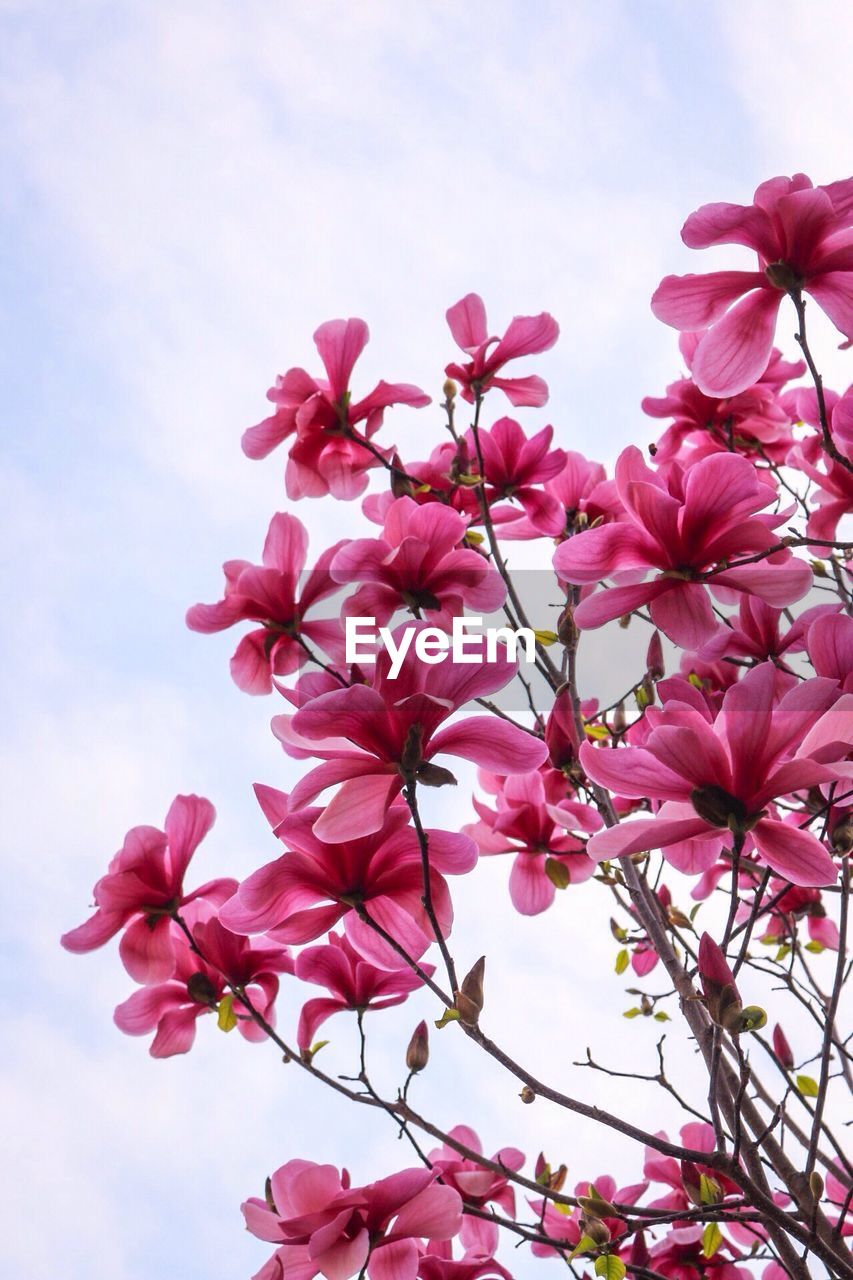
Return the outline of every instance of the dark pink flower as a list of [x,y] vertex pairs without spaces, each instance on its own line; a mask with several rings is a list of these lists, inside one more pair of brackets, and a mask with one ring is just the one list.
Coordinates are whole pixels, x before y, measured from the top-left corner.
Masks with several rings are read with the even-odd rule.
[[[544,490],[550,502],[555,502],[562,512],[559,531],[551,536],[567,536],[592,524],[626,517],[613,480],[608,480],[603,465],[587,460],[581,453],[566,451],[564,468],[554,477],[544,482]],[[543,529],[526,514],[500,526],[500,537],[507,540],[530,539],[543,536]],[[555,526],[549,522],[548,533]]]
[[590,837],[588,854],[599,860],[660,848],[671,863],[688,872],[707,869],[715,860],[722,840],[733,830],[747,833],[761,861],[795,885],[816,886],[832,884],[838,875],[830,854],[811,832],[772,817],[768,809],[774,799],[844,776],[845,765],[838,765],[853,747],[853,694],[838,698],[836,681],[816,677],[795,686],[774,706],[775,668],[767,662],[752,669],[725,693],[721,711],[713,723],[694,707],[674,700],[646,710],[648,730],[644,746],[602,751],[584,743],[580,752],[581,763],[592,779],[621,793],[665,801],[655,818],[620,824]]
[[[798,418],[816,429],[814,433],[794,446],[788,454],[787,465],[806,474],[817,488],[810,496],[810,503],[813,509],[807,523],[807,533],[814,538],[831,541],[835,539],[839,522],[853,511],[853,471],[826,453],[823,447],[816,393],[810,388],[799,388],[791,396],[794,411]],[[845,456],[853,462],[853,386],[841,397],[827,388],[824,392],[825,404],[829,429],[836,447]],[[816,546],[815,554],[825,555],[825,549]]]
[[445,372],[461,384],[463,397],[471,403],[480,394],[492,388],[501,388],[513,405],[539,407],[546,403],[548,396],[547,384],[538,376],[507,379],[496,375],[510,361],[523,356],[548,351],[556,342],[560,332],[557,322],[547,313],[529,317],[515,317],[501,339],[488,335],[485,307],[478,294],[470,293],[449,309],[446,314],[451,333],[458,346],[470,357],[470,361],[462,365],[455,363],[447,365]]
[[294,964],[289,949],[266,939],[251,942],[227,930],[208,912],[191,924],[192,935],[205,960],[194,953],[183,933],[172,923],[176,963],[173,977],[166,982],[142,988],[117,1007],[114,1014],[116,1025],[128,1035],[144,1035],[157,1030],[149,1050],[153,1057],[165,1057],[188,1052],[194,1043],[197,1019],[201,1016],[219,1011],[232,983],[245,991],[250,1005],[234,995],[231,1008],[241,1034],[249,1041],[260,1042],[266,1038],[266,1031],[252,1019],[252,1008],[272,1026],[275,1021],[274,1004],[279,988],[279,973],[293,974]]
[[159,983],[173,974],[176,962],[171,917],[176,910],[202,897],[216,906],[230,897],[238,885],[233,879],[215,879],[186,895],[182,883],[192,855],[213,824],[216,814],[210,801],[194,795],[176,796],[166,817],[164,831],[146,825],[129,830],[121,850],[111,860],[107,873],[94,885],[95,913],[86,923],[63,935],[60,942],[67,950],[77,953],[98,949],[124,928],[119,948],[120,957],[131,978],[142,983]]
[[[540,1214],[544,1232],[553,1239],[562,1240],[573,1246],[578,1244],[584,1233],[582,1209],[576,1207],[569,1214],[549,1200],[528,1202],[536,1213]],[[603,1175],[591,1182],[587,1181],[576,1184],[575,1195],[586,1196],[594,1194],[608,1203],[635,1204],[646,1190],[648,1184],[644,1182],[620,1189],[610,1175]],[[600,1220],[610,1233],[611,1240],[616,1241],[626,1232],[626,1222],[620,1217],[606,1216]],[[535,1257],[551,1257],[556,1253],[552,1246],[534,1242],[530,1248]]]
[[[305,808],[292,813],[275,826],[275,833],[289,851],[250,875],[220,913],[224,925],[240,933],[264,932],[285,943],[301,943],[318,938],[342,919],[350,941],[366,959],[385,969],[397,969],[402,964],[398,955],[367,925],[358,918],[356,907],[361,907],[413,957],[420,957],[434,938],[423,903],[423,877],[419,844],[405,805],[397,804],[389,810],[381,829],[366,836],[343,838],[331,844],[317,837],[316,830],[319,808]],[[470,870],[477,860],[476,846],[464,835],[438,830],[429,831],[432,899],[443,934],[451,930],[453,913],[444,873],[457,874]]]
[[[790,378],[800,376],[805,370],[805,363],[784,363],[778,350],[774,348],[767,368],[756,383],[734,396],[723,398],[709,396],[702,392],[691,376],[682,378],[669,385],[665,398],[647,397],[642,400],[642,410],[651,417],[673,419],[672,423],[656,443],[654,449],[655,460],[660,463],[688,454],[692,458],[719,451],[735,451],[749,456],[757,455],[781,464],[793,442],[791,418],[778,394],[781,385]],[[702,333],[682,333],[679,340],[679,346],[689,370]]]
[[445,1240],[457,1235],[461,1225],[461,1200],[455,1189],[437,1184],[435,1171],[427,1169],[407,1169],[364,1187],[352,1188],[346,1170],[341,1174],[332,1166],[292,1159],[271,1176],[268,1199],[251,1198],[242,1206],[248,1230],[257,1237],[278,1245],[277,1252],[255,1280],[294,1275],[307,1280],[321,1273],[328,1280],[346,1280],[365,1271],[370,1280],[416,1280],[421,1256],[420,1239]]
[[[558,547],[552,561],[562,581],[590,585],[609,575],[631,574],[635,583],[597,592],[580,603],[573,614],[579,628],[597,627],[647,604],[654,624],[676,644],[697,649],[717,628],[706,586],[754,595],[778,608],[805,596],[812,582],[811,568],[784,548],[755,563],[728,569],[728,562],[777,545],[771,526],[781,518],[755,515],[774,499],[774,489],[762,482],[749,460],[734,454],[715,454],[701,459],[685,470],[675,462],[663,473],[648,469],[638,449],[632,446],[624,449],[616,465],[616,484],[629,519],[580,532]],[[635,581],[650,570],[658,570],[651,582]]]
[[[716,633],[689,659],[688,666],[696,658],[700,664],[713,664],[725,658],[745,659],[753,663],[769,661],[775,665],[779,674],[777,684],[780,691],[794,685],[796,677],[786,661],[794,654],[802,653],[806,647],[806,636],[812,624],[819,618],[837,612],[838,605],[819,605],[806,610],[798,616],[792,625],[787,625],[784,611],[767,604],[756,596],[742,595],[738,614],[729,618],[729,625],[721,625]],[[729,684],[737,674],[737,667],[729,664]],[[826,670],[817,670],[820,675],[834,674]]]
[[[310,999],[301,1010],[296,1040],[300,1049],[311,1048],[318,1029],[331,1015],[344,1010],[365,1011],[382,1009],[402,1003],[411,992],[422,985],[422,980],[408,967],[390,971],[377,968],[355,951],[346,937],[330,932],[328,945],[305,948],[296,959],[295,973],[300,980],[321,985],[331,992],[329,996]],[[431,976],[435,967],[428,964],[422,967]]]
[[[450,1146],[444,1145],[429,1152],[428,1159],[445,1184],[454,1188],[460,1195],[465,1203],[483,1209],[494,1203],[506,1216],[515,1219],[515,1193],[507,1178],[481,1166],[471,1159],[462,1156]],[[499,1232],[496,1225],[475,1216],[464,1216],[460,1235],[461,1242],[468,1251],[486,1257],[494,1253],[498,1245]],[[496,1152],[490,1160],[515,1173],[522,1168],[525,1158],[521,1151],[512,1147],[505,1147]],[[466,1125],[458,1125],[449,1131],[449,1137],[482,1155],[482,1146],[477,1133]]]
[[316,497],[329,493],[341,500],[358,496],[367,485],[367,470],[379,464],[373,453],[358,442],[358,426],[363,423],[363,436],[369,440],[381,426],[385,409],[397,403],[421,408],[431,401],[419,388],[408,384],[389,384],[381,380],[365,398],[353,404],[349,385],[353,367],[369,339],[368,327],[362,319],[325,321],[316,331],[313,337],[325,368],[326,379],[316,379],[300,368],[292,368],[266,394],[277,407],[273,415],[244,433],[242,444],[245,455],[255,459],[267,456],[281,441],[296,435],[289,452],[286,474],[286,487],[289,498]]
[[[426,1252],[422,1254],[417,1275],[419,1280],[512,1280],[511,1273],[494,1258],[484,1256],[476,1249],[467,1249],[461,1259],[453,1259],[451,1241],[430,1241]],[[468,1220],[467,1216],[463,1221],[463,1227]]]
[[[546,489],[538,487],[560,475],[566,465],[566,453],[561,449],[552,449],[553,427],[547,426],[528,439],[519,423],[512,418],[502,417],[488,430],[482,429],[478,433],[487,497],[490,504],[506,499],[518,502],[533,527],[542,534],[558,537],[565,529],[565,512],[558,498]],[[476,457],[473,437],[469,442],[469,448]]]
[[510,895],[516,910],[525,915],[539,914],[553,904],[557,887],[585,881],[594,873],[597,864],[585,854],[585,839],[567,833],[572,830],[588,833],[602,826],[600,815],[590,806],[566,798],[555,804],[546,795],[545,782],[540,772],[501,778],[480,771],[480,782],[497,797],[495,810],[475,798],[473,804],[481,820],[462,829],[476,841],[482,855],[515,853],[509,884]]
[[808,292],[848,340],[853,342],[853,178],[815,188],[808,177],[797,173],[793,178],[777,177],[758,186],[751,206],[720,203],[702,206],[686,220],[681,235],[688,248],[703,248],[725,244],[740,244],[757,252],[757,271],[720,271],[705,275],[667,276],[652,297],[652,310],[659,319],[682,331],[708,330],[697,346],[692,376],[704,394],[723,397],[737,395],[759,379],[770,358],[779,307],[786,293]]
[[331,564],[331,575],[338,584],[364,583],[347,601],[343,612],[348,616],[373,618],[379,626],[387,623],[398,610],[406,609],[424,616],[438,626],[449,629],[453,618],[461,615],[466,607],[481,613],[489,613],[500,607],[506,595],[506,587],[498,572],[479,552],[461,545],[467,531],[467,522],[461,515],[439,502],[421,506],[408,497],[398,498],[387,509],[381,539],[359,539],[340,544]]
[[[494,662],[486,659],[483,639],[471,636],[468,662],[456,664],[449,656],[433,667],[416,658],[413,638],[396,679],[390,676],[391,658],[384,650],[377,657],[371,686],[360,684],[319,695],[292,716],[275,717],[272,728],[288,753],[297,758],[315,756],[325,761],[302,778],[291,794],[291,805],[298,809],[330,787],[342,784],[315,824],[316,835],[330,842],[342,841],[377,831],[407,780],[415,779],[426,785],[440,785],[453,780],[444,768],[435,769],[435,757],[448,754],[473,761],[499,773],[524,773],[541,765],[548,752],[543,740],[493,716],[473,716],[441,729],[444,721],[471,700],[502,688],[514,675],[518,666],[501,647]],[[427,624],[409,623],[393,632],[399,646],[403,632],[420,630]]]
[[329,567],[343,541],[323,552],[298,594],[299,579],[305,565],[308,546],[307,532],[301,522],[293,516],[280,513],[273,516],[264,545],[261,566],[244,561],[229,561],[224,564],[225,597],[215,605],[196,604],[187,611],[186,622],[192,630],[209,633],[229,628],[239,622],[250,621],[263,624],[243,637],[231,661],[231,675],[240,689],[251,694],[271,693],[273,675],[290,675],[309,659],[298,638],[303,637],[337,660],[343,659],[343,633],[338,619],[307,621],[304,616],[311,607],[339,590],[337,582],[330,577]]

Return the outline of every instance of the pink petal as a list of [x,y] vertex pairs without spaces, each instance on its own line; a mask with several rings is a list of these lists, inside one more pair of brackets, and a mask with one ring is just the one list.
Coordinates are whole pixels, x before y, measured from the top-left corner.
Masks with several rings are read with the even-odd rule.
[[400,775],[371,774],[364,777],[351,779],[343,783],[341,787],[315,823],[313,829],[318,838],[330,843],[337,843],[370,834],[381,829],[388,809],[402,786]]
[[128,927],[122,937],[119,948],[120,957],[129,975],[137,982],[147,985],[165,982],[175,971],[175,953],[170,919],[162,915],[151,927],[145,917],[139,917]]
[[442,753],[461,756],[493,772],[504,774],[525,773],[538,768],[548,757],[548,748],[542,740],[505,722],[496,722],[493,717],[478,716],[468,718],[439,732],[430,742],[429,757]]
[[469,354],[474,355],[478,348],[488,340],[485,308],[482,300],[476,293],[470,293],[446,311],[447,322],[454,340],[458,346]]
[[332,401],[339,402],[348,390],[353,366],[369,340],[368,325],[361,319],[351,318],[347,320],[332,320],[320,325],[314,334],[314,340],[328,375]]
[[520,914],[527,916],[537,915],[551,906],[556,895],[556,888],[544,871],[544,857],[520,852],[514,860],[510,875],[509,886],[510,895],[513,905]]
[[778,311],[782,296],[779,291],[771,288],[761,288],[748,295],[711,328],[698,344],[692,372],[695,383],[707,396],[730,397],[744,390],[758,380],[766,367],[771,353]]
[[651,305],[654,315],[663,322],[679,330],[697,331],[706,329],[720,319],[732,304],[746,292],[766,285],[766,279],[762,273],[738,271],[722,271],[703,275],[666,276],[652,297]]
[[419,1264],[419,1251],[413,1239],[380,1242],[375,1246],[371,1254],[367,1269],[368,1280],[415,1280]]
[[106,911],[99,908],[87,922],[62,935],[60,942],[65,949],[73,953],[84,953],[102,946],[118,932],[124,922],[126,913],[121,911]]
[[195,795],[179,795],[174,800],[167,814],[164,824],[169,846],[169,856],[173,875],[180,885],[193,853],[212,827],[216,816],[214,807],[209,800]]
[[811,887],[822,887],[834,884],[837,879],[838,871],[831,857],[814,835],[807,831],[776,820],[763,819],[754,827],[752,836],[757,849],[763,860],[778,874],[795,885]]

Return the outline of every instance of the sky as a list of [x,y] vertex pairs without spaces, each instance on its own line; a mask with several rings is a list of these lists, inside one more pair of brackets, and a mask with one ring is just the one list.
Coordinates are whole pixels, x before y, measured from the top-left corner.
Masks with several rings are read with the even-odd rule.
[[[686,214],[708,200],[748,200],[759,180],[801,170],[820,183],[848,176],[853,11],[841,0],[805,7],[791,0],[558,2],[362,0],[357,4],[206,0],[0,0],[0,240],[2,429],[2,841],[7,900],[2,945],[4,1159],[0,1277],[77,1280],[225,1280],[253,1274],[268,1248],[243,1234],[239,1203],[294,1155],[346,1165],[364,1182],[409,1163],[392,1131],[323,1094],[273,1052],[202,1025],[193,1054],[159,1063],[113,1027],[110,1011],[131,989],[113,950],[75,958],[58,948],[58,935],[87,917],[91,888],[131,825],[160,822],[177,791],[210,795],[220,817],[196,864],[200,875],[245,874],[276,852],[250,792],[254,780],[288,787],[297,776],[268,731],[273,699],[247,699],[227,677],[233,637],[200,638],[183,628],[186,605],[219,597],[221,561],[257,557],[271,512],[285,508],[281,456],[250,464],[239,451],[240,432],[265,414],[265,388],[290,364],[318,368],[310,334],[323,319],[357,314],[372,327],[357,386],[368,389],[378,377],[417,383],[436,396],[453,351],[443,312],[471,289],[483,294],[495,332],[514,315],[550,310],[561,322],[561,342],[536,365],[552,388],[548,409],[525,420],[554,423],[559,443],[605,461],[654,435],[638,404],[679,374],[675,334],[652,319],[648,299],[664,273],[701,268],[677,236]],[[521,921],[507,902],[508,861],[493,859],[458,888],[456,935],[472,959],[486,950],[502,1038],[534,1067],[609,1107],[638,1105],[610,1082],[570,1065],[590,1041],[611,1059],[653,1057],[653,1027],[623,1022],[606,912],[585,888],[533,921]],[[639,1174],[640,1153],[541,1105],[521,1107],[513,1081],[483,1065],[472,1046],[441,1040],[416,1101],[444,1123],[475,1122],[489,1152],[509,1142],[568,1161],[572,1180],[621,1166],[630,1182]],[[388,1015],[373,1047],[377,1076],[393,1086],[412,1025],[435,1010],[422,996]],[[316,549],[362,528],[356,506],[300,503]],[[401,445],[425,439],[426,421],[403,409],[388,420]],[[521,1252],[510,1259],[517,1277],[559,1272]],[[339,1018],[333,1050],[345,1071],[351,1030]],[[436,818],[456,823],[471,818],[463,794]],[[665,1126],[669,1112],[653,1092],[644,1101]],[[298,1007],[283,994],[281,1019],[292,1027]]]

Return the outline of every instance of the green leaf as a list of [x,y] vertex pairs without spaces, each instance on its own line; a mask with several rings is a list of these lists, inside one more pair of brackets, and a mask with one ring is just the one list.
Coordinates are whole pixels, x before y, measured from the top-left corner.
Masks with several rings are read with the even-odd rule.
[[446,1008],[441,1018],[434,1023],[437,1029],[441,1029],[449,1023],[455,1021],[459,1020],[460,1016],[458,1010],[451,1008]]
[[641,1009],[637,1007],[633,1007],[623,1013],[623,1017],[628,1019],[632,1019],[638,1016],[642,1013]]
[[781,963],[791,953],[791,947],[787,944],[782,944],[778,949],[774,959],[776,963]]
[[691,909],[689,914],[689,918],[692,924],[693,923],[699,910],[701,909],[702,904],[701,902],[694,905]]
[[670,1016],[664,1011],[657,1011],[653,1016],[656,1021],[661,1022],[670,1021]]
[[796,1084],[799,1091],[803,1096],[810,1097],[817,1097],[819,1092],[818,1084],[812,1077],[805,1075],[797,1075],[796,1080]]
[[570,1256],[570,1260],[582,1253],[588,1252],[592,1250],[596,1250],[598,1247],[593,1239],[586,1235],[582,1235],[578,1243],[575,1247]]
[[811,953],[816,954],[820,954],[825,949],[823,944],[816,940],[811,940],[805,944],[805,949]]
[[607,1254],[597,1258],[594,1265],[595,1274],[605,1280],[622,1280],[626,1273],[626,1265],[619,1257],[613,1254]]
[[558,641],[558,637],[557,633],[551,630],[543,629],[534,629],[534,635],[537,642],[544,647],[548,647],[554,644]]
[[238,1022],[237,1018],[233,1011],[233,995],[229,993],[222,997],[218,1006],[218,1025],[219,1029],[225,1032],[230,1032],[237,1026]]
[[711,1178],[704,1174],[700,1174],[700,1200],[703,1205],[713,1205],[719,1203],[721,1199],[721,1190],[720,1185],[715,1179]]
[[760,1029],[766,1025],[767,1021],[767,1015],[765,1010],[758,1006],[748,1006],[741,1011],[739,1023],[735,1029],[738,1034],[746,1032],[752,1032]]
[[719,1248],[723,1241],[722,1230],[717,1222],[709,1222],[704,1229],[702,1236],[702,1249],[703,1255],[707,1258],[712,1258]]
[[628,950],[623,948],[617,953],[615,964],[615,971],[617,975],[621,975],[628,967],[630,958]]
[[570,883],[571,878],[569,869],[565,864],[556,859],[550,857],[546,857],[545,862],[545,872],[548,878],[555,887],[562,890],[566,889]]
[[588,723],[584,726],[587,737],[597,740],[604,740],[610,736],[610,731],[606,724],[594,724]]
[[319,1040],[310,1047],[309,1052],[312,1061],[314,1056],[330,1043],[328,1040]]

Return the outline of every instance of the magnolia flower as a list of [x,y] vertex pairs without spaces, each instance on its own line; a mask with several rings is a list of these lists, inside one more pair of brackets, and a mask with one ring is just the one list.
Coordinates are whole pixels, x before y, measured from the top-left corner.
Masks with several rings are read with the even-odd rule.
[[492,388],[502,389],[513,405],[539,407],[546,403],[548,396],[547,384],[538,376],[507,379],[496,375],[510,361],[525,355],[542,353],[553,347],[559,335],[559,325],[547,312],[529,317],[515,317],[500,340],[488,335],[485,308],[478,294],[470,293],[447,311],[446,316],[452,335],[457,344],[471,359],[466,364],[451,363],[446,366],[446,374],[461,384],[463,398],[472,403],[478,395]]

